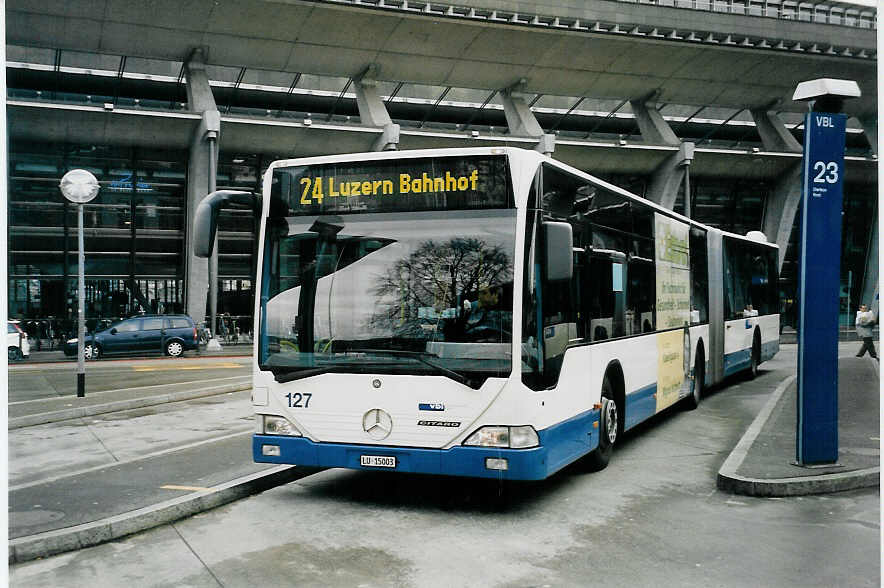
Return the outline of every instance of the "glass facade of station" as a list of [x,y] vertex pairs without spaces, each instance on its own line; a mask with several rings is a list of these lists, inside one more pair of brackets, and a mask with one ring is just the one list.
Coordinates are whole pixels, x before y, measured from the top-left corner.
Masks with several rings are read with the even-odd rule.
[[[91,328],[107,321],[140,313],[175,313],[184,311],[185,241],[187,152],[97,145],[46,144],[11,141],[10,146],[8,216],[8,316],[25,322],[42,321],[39,327],[60,337],[73,332],[77,311],[77,209],[60,195],[59,180],[69,169],[82,168],[94,173],[101,186],[98,198],[84,206],[84,228],[87,325]],[[241,326],[245,332],[251,323],[254,232],[254,221],[249,210],[224,210],[220,216],[219,247],[219,312],[244,318]],[[257,191],[262,162],[256,157],[233,157],[220,154],[217,187]]]
[[[91,171],[101,183],[99,197],[84,207],[86,260],[86,316],[89,327],[141,312],[168,313],[184,312],[184,261],[187,152],[99,145],[47,144],[11,141],[10,145],[8,217],[8,316],[25,322],[40,321],[60,336],[72,332],[76,317],[77,259],[77,209],[63,198],[57,186],[65,172],[78,167]],[[218,313],[231,315],[244,333],[250,329],[253,300],[254,221],[249,210],[224,209],[220,217]],[[692,183],[692,216],[704,223],[740,234],[760,229],[771,186],[759,181],[719,181],[697,177]],[[859,305],[877,202],[874,186],[847,183],[845,187],[842,244],[842,311],[845,317]],[[243,156],[221,153],[218,171],[218,188],[260,191],[260,176],[275,156]],[[797,217],[780,280],[785,324],[793,324],[789,302],[795,299],[799,227]],[[644,177],[608,177],[610,181],[642,194],[648,182]],[[681,194],[674,209],[681,212],[683,199]]]

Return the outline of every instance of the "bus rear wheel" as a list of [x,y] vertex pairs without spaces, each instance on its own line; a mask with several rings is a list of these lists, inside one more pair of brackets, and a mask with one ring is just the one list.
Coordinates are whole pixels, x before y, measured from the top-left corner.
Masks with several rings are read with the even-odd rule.
[[751,380],[758,376],[758,367],[760,363],[760,344],[758,336],[756,335],[751,351],[750,364],[746,375],[747,379]]
[[614,397],[613,387],[607,375],[603,381],[599,430],[599,443],[597,448],[587,455],[586,460],[587,468],[591,471],[597,471],[605,468],[609,463],[619,431],[619,412]]
[[689,410],[695,409],[700,405],[702,398],[705,379],[705,361],[700,351],[698,351],[695,361],[693,388],[692,393],[686,398],[685,407]]

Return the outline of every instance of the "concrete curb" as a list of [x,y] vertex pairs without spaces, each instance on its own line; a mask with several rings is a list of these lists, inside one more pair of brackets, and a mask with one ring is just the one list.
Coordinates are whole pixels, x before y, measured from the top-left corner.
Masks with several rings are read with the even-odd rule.
[[10,540],[8,548],[8,564],[19,563],[97,545],[179,520],[193,515],[316,473],[319,469],[282,465],[233,480],[213,488],[162,502],[158,504],[93,522],[39,534]]
[[106,403],[23,416],[8,419],[8,430],[16,429],[43,424],[125,410],[148,407],[166,403],[183,401],[216,395],[247,390],[251,388],[251,382],[246,383],[228,384],[196,390],[187,390]]
[[794,374],[781,382],[720,469],[717,476],[717,486],[720,490],[742,495],[761,497],[775,497],[798,496],[836,492],[876,486],[880,485],[880,467],[870,468],[839,473],[800,477],[764,479],[741,476],[736,473],[782,396],[795,379]]

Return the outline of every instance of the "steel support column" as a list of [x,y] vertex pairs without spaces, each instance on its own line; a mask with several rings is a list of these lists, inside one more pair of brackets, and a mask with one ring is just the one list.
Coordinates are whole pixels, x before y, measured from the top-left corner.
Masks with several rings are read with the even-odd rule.
[[[673,210],[675,205],[680,187],[684,183],[686,173],[693,159],[695,145],[691,142],[679,143],[679,149],[660,163],[651,176],[651,182],[645,197],[650,200],[668,209]],[[690,198],[687,193],[685,198]]]
[[766,201],[765,206],[763,226],[762,230],[769,241],[775,243],[779,246],[779,268],[781,272],[792,230],[801,200],[801,189],[802,167],[800,160],[787,170],[777,182]]
[[802,153],[802,146],[786,127],[780,118],[777,113],[761,108],[763,109],[752,109],[750,112],[762,141],[763,147],[767,151]]
[[400,135],[400,125],[393,123],[385,106],[379,95],[374,77],[376,73],[376,68],[370,66],[361,74],[353,79],[357,105],[361,122],[366,126],[377,127],[383,129],[382,133],[371,149],[376,151],[397,150],[399,145]]
[[639,130],[644,142],[652,144],[673,145],[673,146],[680,145],[681,142],[660,113],[655,104],[650,103],[644,100],[631,100],[630,102]]
[[[199,203],[209,192],[214,184],[213,172],[217,163],[217,148],[220,135],[220,115],[213,96],[205,68],[205,56],[201,50],[195,50],[184,66],[189,110],[202,113],[202,118],[191,136],[188,165],[185,237],[185,310],[198,324],[205,320],[210,284],[217,281],[217,275],[210,276],[210,265],[193,254],[193,240],[192,227],[194,214]],[[217,256],[218,249],[216,241],[213,256]],[[217,257],[213,265],[217,268]],[[212,325],[213,334],[216,328]]]
[[685,184],[685,214],[689,216],[691,212],[688,173],[689,167],[693,159],[694,143],[688,142],[682,143],[660,113],[655,104],[647,98],[630,100],[630,104],[643,141],[648,144],[678,146],[679,150],[660,163],[653,173],[646,197],[670,210],[674,209],[680,187]]
[[865,136],[869,143],[872,153],[876,155],[879,155],[877,125],[877,119],[873,117],[868,118],[861,118],[859,121],[863,128]]
[[[762,230],[769,241],[779,245],[778,268],[781,272],[789,241],[801,200],[801,165],[799,161],[793,166],[778,180],[765,203]],[[802,146],[787,128],[778,115],[766,108],[759,108],[750,110],[765,151],[780,152],[802,153]]]
[[[879,311],[877,298],[879,293],[879,275],[878,271],[879,259],[879,243],[878,233],[879,227],[878,218],[876,214],[873,223],[866,256],[865,270],[862,282],[862,296],[861,303],[868,304],[877,315]],[[859,119],[873,154],[879,155],[877,124],[877,118],[872,117]]]
[[529,137],[537,139],[538,143],[535,149],[548,156],[554,152],[555,146],[555,135],[544,132],[533,113],[528,102],[529,96],[511,88],[500,91],[500,96],[508,126],[510,135]]
[[877,214],[875,215],[870,233],[866,257],[865,271],[861,283],[861,304],[867,304],[877,315],[879,312],[878,297],[879,293],[879,275],[878,271],[879,261],[879,237],[878,232],[879,226]]

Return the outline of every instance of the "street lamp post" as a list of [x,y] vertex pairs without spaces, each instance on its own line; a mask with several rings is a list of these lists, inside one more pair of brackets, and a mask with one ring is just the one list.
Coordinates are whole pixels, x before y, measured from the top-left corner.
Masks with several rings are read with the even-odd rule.
[[88,171],[80,169],[76,169],[68,172],[64,175],[60,183],[61,192],[67,200],[77,205],[78,213],[78,316],[77,375],[77,397],[85,397],[85,360],[84,356],[85,338],[85,292],[84,265],[85,267],[83,205],[91,201],[97,196],[99,189],[98,181],[93,174]]

